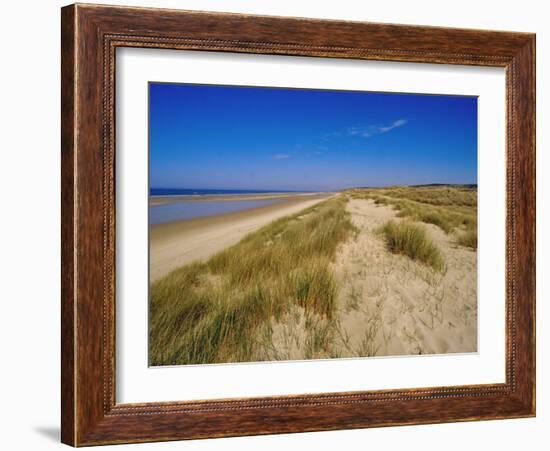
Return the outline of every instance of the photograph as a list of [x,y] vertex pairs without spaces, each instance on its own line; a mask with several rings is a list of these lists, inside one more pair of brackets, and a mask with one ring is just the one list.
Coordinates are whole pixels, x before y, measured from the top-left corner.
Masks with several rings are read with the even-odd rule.
[[167,83],[149,82],[149,318],[149,366],[427,355],[477,352],[477,233],[478,98],[474,96]]

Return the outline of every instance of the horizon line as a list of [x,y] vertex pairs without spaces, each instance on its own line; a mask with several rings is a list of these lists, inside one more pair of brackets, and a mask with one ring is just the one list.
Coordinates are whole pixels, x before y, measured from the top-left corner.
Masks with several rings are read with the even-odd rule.
[[159,186],[149,187],[149,190],[216,190],[227,191],[231,190],[236,191],[260,191],[273,192],[277,191],[286,192],[294,192],[333,191],[339,191],[353,189],[382,188],[394,187],[398,186],[409,187],[443,186],[477,186],[478,182],[428,182],[426,183],[398,184],[400,183],[381,185],[362,185],[352,186],[330,189],[299,189],[277,188],[247,188],[207,187],[209,188],[201,187],[157,187]]

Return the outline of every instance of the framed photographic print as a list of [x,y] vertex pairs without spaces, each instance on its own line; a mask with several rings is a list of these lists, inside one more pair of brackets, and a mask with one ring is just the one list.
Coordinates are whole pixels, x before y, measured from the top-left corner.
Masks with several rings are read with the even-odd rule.
[[535,415],[535,38],[532,34],[75,4],[62,9],[62,442],[76,446],[523,417]]

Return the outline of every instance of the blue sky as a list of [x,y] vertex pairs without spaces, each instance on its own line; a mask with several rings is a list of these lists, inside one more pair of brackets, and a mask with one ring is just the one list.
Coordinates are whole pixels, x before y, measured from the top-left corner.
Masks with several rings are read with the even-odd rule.
[[150,187],[157,188],[304,190],[333,190],[358,186],[378,186],[435,183],[477,183],[477,98],[473,97],[270,88],[192,85],[150,83]]

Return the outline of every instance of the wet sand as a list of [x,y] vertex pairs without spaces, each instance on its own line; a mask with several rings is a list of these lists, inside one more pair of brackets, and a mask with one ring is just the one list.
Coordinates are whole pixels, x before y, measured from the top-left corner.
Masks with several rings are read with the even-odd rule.
[[287,199],[298,197],[307,197],[316,196],[323,193],[286,193],[262,193],[240,194],[210,194],[206,195],[202,194],[192,195],[152,196],[149,199],[149,206],[155,206],[162,205],[171,203],[204,201],[232,201],[255,200],[268,200]]

